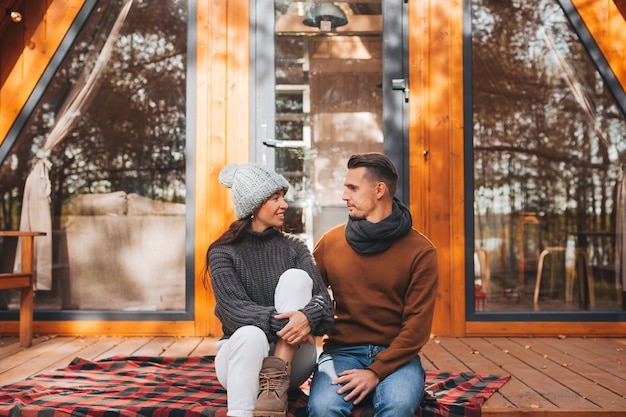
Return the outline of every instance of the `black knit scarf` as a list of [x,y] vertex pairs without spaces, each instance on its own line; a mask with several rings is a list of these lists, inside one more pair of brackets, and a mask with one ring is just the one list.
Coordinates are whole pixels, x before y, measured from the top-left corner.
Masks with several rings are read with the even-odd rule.
[[373,223],[363,219],[355,219],[349,218],[345,230],[345,235],[348,242],[353,249],[358,252],[364,254],[378,253],[387,250],[398,239],[406,234],[412,227],[412,217],[408,208],[394,197],[392,213],[388,217],[377,223]]

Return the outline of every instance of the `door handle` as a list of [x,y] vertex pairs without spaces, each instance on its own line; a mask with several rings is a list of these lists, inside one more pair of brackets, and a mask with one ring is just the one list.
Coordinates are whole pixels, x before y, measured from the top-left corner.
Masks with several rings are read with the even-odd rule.
[[409,102],[409,92],[408,79],[404,78],[405,79],[392,79],[392,90],[403,91],[405,102]]
[[262,142],[265,146],[273,148],[305,148],[308,146],[304,142],[298,141],[287,141],[271,139],[268,139]]
[[264,145],[268,147],[275,148],[277,147],[277,141],[275,140],[266,140],[262,142],[263,144]]

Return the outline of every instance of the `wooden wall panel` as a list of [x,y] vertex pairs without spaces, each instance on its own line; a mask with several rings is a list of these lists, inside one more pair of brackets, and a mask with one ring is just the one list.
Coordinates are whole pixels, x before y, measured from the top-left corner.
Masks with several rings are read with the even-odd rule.
[[626,0],[572,0],[572,2],[577,9],[582,19],[623,88],[626,89]]
[[422,0],[409,3],[409,62],[410,94],[409,103],[410,193],[411,209],[416,227],[427,235],[437,247],[439,259],[440,281],[433,332],[440,335],[461,335],[464,331],[464,254],[463,181],[463,141],[462,24],[463,18],[462,1],[450,0],[435,2]]
[[217,178],[222,167],[228,163],[249,163],[249,82],[250,78],[249,61],[250,51],[249,4],[248,0],[235,0],[227,1],[215,0],[208,2],[198,2],[197,33],[197,93],[196,155],[195,240],[196,282],[195,335],[221,335],[221,325],[213,313],[215,305],[211,290],[206,290],[202,283],[207,247],[236,219],[229,190],[219,185]]

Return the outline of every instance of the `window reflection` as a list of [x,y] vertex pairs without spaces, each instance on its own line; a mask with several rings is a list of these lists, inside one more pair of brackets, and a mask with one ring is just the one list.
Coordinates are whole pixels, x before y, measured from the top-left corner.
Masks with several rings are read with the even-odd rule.
[[323,3],[275,0],[275,70],[274,75],[276,104],[274,137],[279,143],[275,150],[275,168],[293,184],[288,195],[290,207],[286,224],[302,236],[311,247],[330,227],[345,221],[347,212],[341,199],[346,163],[352,154],[371,151],[383,151],[382,66],[382,0]]
[[616,257],[617,213],[624,210],[617,197],[623,166],[626,162],[625,119],[568,22],[558,3],[552,0],[503,2],[495,0],[472,0],[472,19],[474,174],[474,233],[477,294],[486,293],[485,311],[545,311],[622,310],[621,276],[616,273]]
[[[47,158],[52,219],[52,279],[49,288],[38,282],[35,309],[130,311],[185,310],[185,187],[186,93],[187,3],[181,0],[127,1],[99,1],[73,44],[8,156],[0,168],[0,194],[4,203],[0,218],[4,229],[19,229],[25,180],[34,163],[41,158]],[[0,307],[17,308],[17,300],[14,294],[4,292]],[[60,127],[63,131],[54,146],[46,146],[52,133]],[[120,18],[126,5],[130,7],[127,15]],[[72,108],[76,97],[84,99]],[[112,50],[108,55],[104,52],[110,44]]]

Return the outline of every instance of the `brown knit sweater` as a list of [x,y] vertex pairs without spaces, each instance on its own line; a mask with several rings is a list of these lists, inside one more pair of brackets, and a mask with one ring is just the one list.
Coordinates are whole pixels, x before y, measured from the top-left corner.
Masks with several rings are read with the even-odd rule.
[[420,350],[430,338],[438,281],[438,266],[436,249],[424,235],[412,229],[385,251],[373,254],[359,254],[350,247],[344,234],[345,226],[340,224],[327,232],[316,245],[314,255],[324,281],[330,286],[335,303],[335,319],[333,327],[324,345],[324,350],[340,347],[363,345],[388,346],[386,350],[380,353],[369,368],[382,380],[417,355]]

